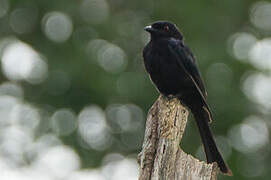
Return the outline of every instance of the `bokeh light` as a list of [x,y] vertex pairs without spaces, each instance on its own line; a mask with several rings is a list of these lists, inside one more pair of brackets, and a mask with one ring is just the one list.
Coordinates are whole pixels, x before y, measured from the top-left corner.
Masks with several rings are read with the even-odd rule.
[[139,129],[143,129],[144,125],[144,119],[143,113],[141,109],[135,105],[129,104],[127,105],[113,104],[108,107],[107,107],[106,111],[108,122],[113,132],[119,133],[124,131],[125,132],[137,131]]
[[250,116],[244,120],[244,123],[234,126],[229,132],[229,137],[232,144],[235,149],[239,151],[244,153],[248,153],[255,152],[259,150],[269,143],[269,131],[265,122],[259,118],[254,116]]
[[68,147],[62,146],[55,146],[40,154],[39,156],[34,163],[37,169],[37,170],[42,171],[45,173],[51,174],[56,178],[64,178],[69,176],[71,172],[76,170],[80,168],[80,163],[78,155],[74,152],[74,150]]
[[267,38],[265,39],[264,39],[255,43],[250,52],[249,55],[251,63],[256,67],[264,70],[269,69],[271,69],[271,38]]
[[96,180],[105,180],[104,176],[103,176],[99,170],[86,170],[84,171],[79,171],[72,174],[66,179],[71,180],[75,180],[73,179],[80,180],[87,180],[91,179]]
[[244,81],[243,86],[243,91],[247,96],[250,99],[254,102],[255,102],[268,109],[270,109],[271,107],[271,93],[270,95],[271,87],[271,77],[268,75],[267,75],[260,73],[252,73],[248,75]]
[[52,128],[55,132],[56,134],[61,135],[68,135],[73,132],[76,128],[77,126],[76,117],[75,113],[68,109],[59,109],[61,110],[57,110],[52,116],[51,125],[52,123]]
[[271,24],[270,20],[271,16],[271,3],[266,1],[258,1],[252,6],[251,11],[250,18],[252,23],[257,27],[263,30],[271,30]]
[[[127,180],[138,179],[139,168],[136,162],[137,155],[140,151],[144,137],[146,114],[159,94],[151,82],[144,68],[142,50],[151,37],[143,28],[158,20],[168,20],[174,22],[181,30],[184,36],[184,43],[189,46],[195,56],[208,93],[208,103],[214,116],[215,122],[211,124],[218,147],[234,174],[234,179],[267,180],[271,175],[270,166],[271,144],[270,146],[271,110],[271,2],[262,0],[254,1],[218,1],[214,4],[202,3],[197,7],[193,1],[173,1],[157,2],[140,0],[136,1],[113,0],[50,1],[38,0],[30,1],[22,0],[18,1],[0,0],[0,180],[57,180],[61,179],[74,180]],[[189,121],[186,136],[181,143],[185,151],[205,161],[204,151],[195,126]],[[232,179],[221,175],[220,179]]]
[[27,149],[30,145],[33,139],[33,137],[30,133],[30,132],[25,131],[19,127],[8,127],[10,128],[5,128],[5,130],[1,131],[1,139],[0,147],[1,157],[4,158],[4,162],[9,166],[13,166],[18,167],[26,164],[27,162],[25,158],[24,159],[24,154],[27,150]]
[[50,12],[45,15],[43,19],[43,28],[46,35],[49,39],[55,42],[63,42],[67,40],[71,35],[73,31],[73,24],[71,18],[67,15],[61,12]]
[[0,96],[6,96],[4,95],[11,96],[12,96],[19,99],[23,99],[24,94],[23,89],[20,85],[15,83],[9,82],[3,82],[0,86]]
[[105,115],[102,109],[97,106],[89,106],[85,108],[79,113],[78,119],[79,127],[79,133],[83,140],[86,142],[89,147],[98,150],[104,150],[110,146],[112,141],[110,136],[108,127],[105,119]]
[[36,108],[26,104],[17,104],[12,110],[11,114],[12,114],[10,118],[11,118],[11,122],[20,127],[26,130],[28,130],[28,132],[34,131],[37,126],[38,126],[40,119],[40,115],[37,109]]
[[27,8],[21,8],[15,9],[12,13],[11,11],[10,20],[9,18],[10,25],[13,31],[19,34],[28,33],[32,32],[34,28],[37,23],[38,14],[38,10],[34,7],[29,7]]
[[124,70],[126,70],[125,69],[127,65],[127,61],[125,52],[119,47],[117,45],[113,44],[101,39],[93,39],[95,40],[91,40],[87,46],[87,52],[91,55],[89,56],[95,57],[97,58],[97,62],[105,71],[113,73],[118,73]]
[[255,44],[257,41],[256,37],[249,33],[243,32],[241,33],[237,33],[233,35],[230,39],[229,43],[230,48],[232,48],[233,55],[239,60],[244,60],[242,61],[248,60],[250,52],[252,48]]
[[138,179],[138,171],[135,170],[139,167],[138,166],[137,163],[135,159],[123,158],[124,159],[115,160],[107,162],[104,166],[103,171],[102,171],[106,179],[118,180],[121,179],[134,180]]
[[103,67],[106,71],[113,72],[118,72],[124,69],[126,65],[126,56],[123,50],[117,46],[112,44],[108,44],[108,45],[99,50],[98,58],[98,62],[102,68]]
[[13,110],[13,109],[20,101],[14,97],[6,95],[1,95],[0,98],[0,113],[1,117],[0,120],[1,128],[5,127],[5,125],[10,124],[11,111]]
[[33,84],[41,83],[47,76],[47,64],[43,59],[41,55],[33,49],[27,44],[19,41],[15,41],[15,42],[8,44],[4,49],[2,57],[2,69],[7,78],[11,80],[25,80]]

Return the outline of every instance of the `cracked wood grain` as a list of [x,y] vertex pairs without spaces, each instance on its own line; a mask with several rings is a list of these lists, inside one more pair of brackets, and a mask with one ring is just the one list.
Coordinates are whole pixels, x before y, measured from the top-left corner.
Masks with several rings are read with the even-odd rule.
[[156,102],[154,103],[149,112],[147,117],[144,141],[142,146],[142,150],[138,157],[138,159],[140,166],[140,171],[139,180],[216,180],[218,169],[216,163],[208,164],[205,162],[199,160],[184,152],[179,145],[181,141],[186,125],[189,112],[184,106],[182,106],[178,99],[174,98],[170,99],[160,96]]

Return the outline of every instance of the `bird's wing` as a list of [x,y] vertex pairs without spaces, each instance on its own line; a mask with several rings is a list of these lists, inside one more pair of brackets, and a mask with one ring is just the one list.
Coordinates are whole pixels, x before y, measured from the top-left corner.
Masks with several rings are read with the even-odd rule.
[[199,89],[200,89],[201,93],[206,100],[207,94],[207,93],[205,89],[204,84],[201,77],[196,63],[195,58],[192,53],[189,49],[188,47],[182,46],[180,41],[178,40],[170,40],[169,43],[170,50],[171,50],[173,54],[175,54],[177,61],[186,71],[193,79]]
[[206,90],[203,82],[199,71],[197,66],[196,61],[194,56],[188,47],[184,47],[183,50],[184,51],[179,53],[181,54],[185,54],[183,56],[187,58],[184,64],[187,70],[191,75],[196,82],[202,93],[206,100],[207,98],[207,92]]
[[168,46],[170,50],[175,56],[177,61],[180,66],[191,79],[195,85],[203,100],[205,105],[205,107],[208,112],[210,116],[210,120],[212,120],[212,117],[210,109],[206,101],[207,95],[203,82],[201,78],[200,73],[196,64],[195,59],[190,50],[186,47],[181,45],[181,42],[178,40],[170,40],[168,44]]

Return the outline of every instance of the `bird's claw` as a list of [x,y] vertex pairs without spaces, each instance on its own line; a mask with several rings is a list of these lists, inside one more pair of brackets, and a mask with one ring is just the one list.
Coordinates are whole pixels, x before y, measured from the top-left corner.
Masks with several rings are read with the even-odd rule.
[[162,95],[163,98],[167,100],[173,100],[171,99],[175,98],[175,96],[170,94],[171,95]]

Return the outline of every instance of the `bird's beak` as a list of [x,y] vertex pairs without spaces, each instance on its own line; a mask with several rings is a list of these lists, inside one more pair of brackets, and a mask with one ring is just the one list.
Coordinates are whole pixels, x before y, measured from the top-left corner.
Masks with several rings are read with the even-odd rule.
[[150,32],[150,33],[155,31],[154,27],[153,29],[151,25],[148,26],[147,25],[144,29],[145,31]]

